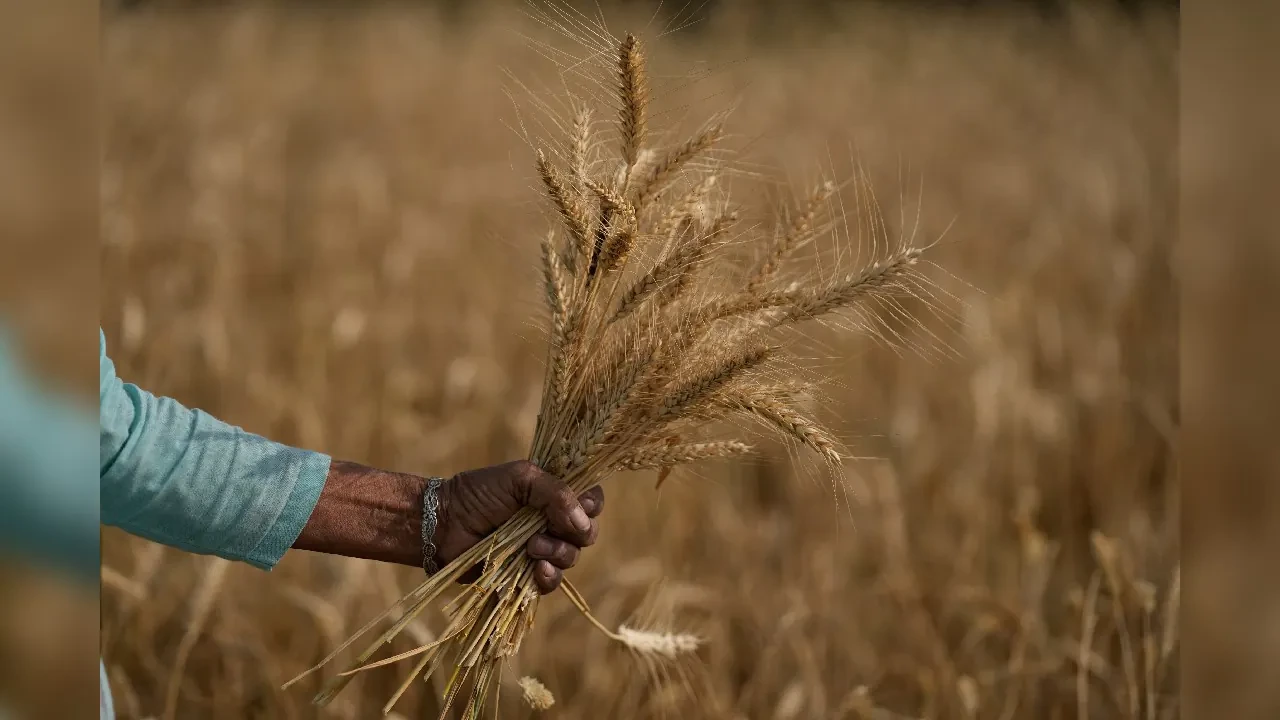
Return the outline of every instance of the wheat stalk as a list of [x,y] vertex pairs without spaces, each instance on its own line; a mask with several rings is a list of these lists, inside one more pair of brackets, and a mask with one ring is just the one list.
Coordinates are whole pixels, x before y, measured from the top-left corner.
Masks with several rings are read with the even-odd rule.
[[[566,178],[539,150],[535,164],[559,226],[542,239],[542,272],[550,318],[547,373],[529,460],[559,476],[578,495],[624,470],[658,470],[660,482],[673,467],[709,459],[741,457],[752,449],[737,440],[679,440],[744,416],[820,455],[834,471],[844,457],[832,434],[795,407],[798,387],[775,380],[786,354],[769,333],[849,308],[872,312],[862,301],[920,288],[919,249],[903,247],[876,262],[823,283],[804,275],[783,290],[768,287],[787,261],[828,226],[818,218],[836,191],[832,183],[821,184],[793,220],[771,233],[747,229],[736,244],[761,247],[763,259],[744,275],[723,248],[738,215],[723,209],[706,223],[701,210],[718,186],[716,173],[692,163],[723,139],[719,122],[653,160],[645,146],[649,97],[641,42],[629,34],[618,46],[616,73],[620,174],[608,180],[590,177],[590,110],[577,106],[568,141],[570,168]],[[339,653],[391,617],[392,625],[365,646],[346,671],[327,680],[315,702],[324,706],[358,674],[416,657],[416,662],[385,708],[388,712],[414,679],[448,671],[443,712],[460,702],[466,717],[476,717],[494,688],[504,659],[516,654],[536,615],[538,597],[525,544],[547,525],[542,515],[524,508],[490,536],[425,581],[300,678],[333,661]],[[688,634],[651,632],[623,626],[612,631],[592,615],[582,595],[566,579],[561,588],[583,615],[608,637],[649,661],[666,661],[693,652],[702,641]],[[379,661],[373,657],[479,563],[481,576],[445,607],[449,624],[433,642]],[[546,704],[542,686],[531,680],[520,682],[531,705]],[[691,175],[688,191],[673,200],[665,192],[679,174]],[[663,241],[661,253],[637,253],[643,242]],[[719,290],[727,276],[737,292]]]

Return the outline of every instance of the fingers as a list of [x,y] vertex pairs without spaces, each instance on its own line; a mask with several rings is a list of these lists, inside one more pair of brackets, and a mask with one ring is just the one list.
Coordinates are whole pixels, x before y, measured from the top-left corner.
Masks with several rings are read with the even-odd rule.
[[578,498],[581,505],[589,517],[594,518],[599,516],[603,508],[604,502],[604,495],[602,487],[597,485],[589,490]]
[[546,560],[539,560],[536,564],[534,570],[534,580],[541,594],[547,594],[554,591],[560,584],[563,578],[563,571],[555,567]]
[[530,539],[526,548],[530,557],[536,560],[545,560],[558,569],[565,570],[574,567],[579,555],[579,548],[571,543],[543,534],[539,534]]
[[543,512],[556,536],[582,547],[593,543],[597,531],[594,523],[570,488],[560,479],[541,470],[531,463],[524,462],[515,464],[514,473],[515,488],[520,501]]

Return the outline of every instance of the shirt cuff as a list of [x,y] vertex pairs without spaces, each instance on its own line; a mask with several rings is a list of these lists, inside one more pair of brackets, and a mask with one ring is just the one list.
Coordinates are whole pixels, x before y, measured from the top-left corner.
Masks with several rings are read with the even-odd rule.
[[297,466],[297,474],[288,498],[272,526],[265,535],[243,560],[253,566],[269,572],[293,545],[303,530],[317,503],[326,481],[331,463],[330,456],[319,453],[305,452]]

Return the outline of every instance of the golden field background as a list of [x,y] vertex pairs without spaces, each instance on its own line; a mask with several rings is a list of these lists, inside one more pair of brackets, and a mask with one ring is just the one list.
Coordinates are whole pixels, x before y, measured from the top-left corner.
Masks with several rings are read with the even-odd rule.
[[[861,458],[845,467],[852,507],[835,507],[830,491],[776,445],[756,462],[678,472],[655,494],[651,476],[622,475],[609,488],[601,541],[569,575],[607,622],[639,616],[703,634],[709,642],[689,676],[698,693],[655,689],[637,664],[607,644],[560,596],[549,596],[508,680],[534,674],[558,696],[549,718],[1177,718],[1177,310],[1171,259],[1176,230],[1177,18],[1077,8],[1056,24],[1012,11],[927,11],[898,4],[866,4],[823,22],[753,22],[748,13],[723,12],[704,24],[662,38],[650,10],[607,11],[611,31],[639,30],[650,41],[660,117],[684,128],[730,102],[745,210],[767,220],[780,199],[802,195],[824,169],[848,177],[852,158],[864,168],[894,230],[911,231],[918,207],[920,238],[946,237],[933,254],[962,323],[932,325],[955,354],[899,352],[868,339],[813,343],[833,384],[824,414]],[[542,354],[536,250],[545,219],[504,67],[536,91],[562,89],[538,42],[576,49],[511,6],[491,3],[452,19],[407,6],[147,11],[104,17],[103,326],[122,377],[273,438],[390,469],[438,475],[524,456],[536,417]],[[398,681],[397,669],[367,674],[326,713],[308,705],[314,686],[277,689],[412,585],[413,570],[294,553],[270,574],[103,533],[102,648],[123,718],[373,718]],[[419,683],[396,709],[405,717],[433,717],[434,693]],[[528,717],[511,691],[502,717]],[[440,625],[432,617],[413,630],[421,641]]]

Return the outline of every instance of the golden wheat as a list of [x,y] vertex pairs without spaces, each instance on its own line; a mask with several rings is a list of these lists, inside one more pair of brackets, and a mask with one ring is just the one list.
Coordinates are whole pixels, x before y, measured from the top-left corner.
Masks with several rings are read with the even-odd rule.
[[[604,636],[575,637],[576,611],[561,597],[546,597],[514,667],[504,669],[501,718],[526,718],[514,679],[532,673],[556,690],[556,718],[975,717],[955,696],[976,683],[980,717],[1130,717],[1125,662],[1104,575],[1097,603],[1081,605],[1093,569],[1088,531],[1103,529],[1164,599],[1154,615],[1155,685],[1145,679],[1146,610],[1123,598],[1144,695],[1140,718],[1177,716],[1177,480],[1176,319],[1159,311],[1177,301],[1167,262],[1177,185],[1176,14],[1144,12],[1139,20],[1076,4],[1067,23],[1043,23],[1022,7],[970,14],[920,12],[917,3],[861,3],[849,19],[775,12],[767,25],[777,50],[749,46],[754,11],[729,3],[734,20],[713,12],[699,33],[647,45],[655,101],[636,183],[726,97],[741,98],[726,139],[749,158],[717,150],[680,172],[654,214],[662,214],[723,157],[724,177],[693,215],[714,211],[727,188],[750,223],[788,206],[785,226],[804,209],[819,158],[841,186],[831,212],[865,207],[844,185],[853,158],[890,202],[928,197],[921,229],[935,237],[954,218],[956,242],[924,256],[965,278],[964,359],[929,363],[806,326],[803,352],[828,380],[822,413],[870,459],[847,460],[843,479],[856,495],[847,521],[795,467],[744,416],[735,420],[761,457],[745,463],[708,463],[657,498],[648,472],[610,479],[603,539],[569,574],[608,625],[704,632],[693,697],[640,687],[641,675]],[[534,83],[558,92],[556,68],[509,29],[549,48],[560,40],[507,3],[477,3],[464,21],[444,20],[422,4],[362,4],[336,16],[297,4],[241,3],[194,12],[135,13],[103,23],[104,61],[117,82],[104,107],[103,321],[125,375],[277,439],[381,465],[436,472],[505,460],[529,451],[543,369],[538,335],[508,289],[529,288],[541,234],[527,222],[534,154],[493,109],[509,102],[487,68],[513,64]],[[178,717],[311,717],[317,675],[281,694],[272,686],[314,662],[423,578],[415,570],[292,552],[268,578],[233,564],[181,680]],[[103,560],[146,591],[147,602],[103,586],[102,649],[123,717],[162,717],[193,587],[211,562],[104,529]],[[322,716],[373,717],[420,654],[354,682]],[[587,167],[592,177],[617,177],[614,102],[596,103]],[[373,660],[437,640],[447,628],[432,606]],[[448,663],[432,685],[415,683],[394,709],[403,717],[435,717]],[[57,641],[44,635],[10,685],[34,696],[67,698],[31,672]],[[661,252],[667,236],[645,233],[617,294]],[[1008,520],[1031,490],[1041,497],[1025,547]],[[701,342],[773,316],[760,312],[716,322]],[[544,145],[575,194],[572,152],[556,141]],[[50,604],[40,595],[6,613],[24,628]],[[811,253],[802,249],[766,290],[781,293]],[[602,10],[642,28],[650,14],[605,1]],[[794,194],[772,188],[773,166],[801,181]],[[358,315],[366,315],[359,353],[344,344]],[[1087,654],[1079,643],[1087,609],[1096,610]],[[660,126],[689,113],[689,132],[670,135]],[[286,596],[298,589],[320,602],[306,611]],[[617,51],[591,45],[610,73]],[[772,371],[767,381],[781,392],[790,374]],[[719,438],[688,431],[675,444]],[[649,595],[655,615],[630,609]],[[824,283],[846,272],[827,262]],[[714,74],[688,83],[686,68]],[[638,331],[646,310],[619,330]]]
[[[881,261],[826,285],[808,277],[792,282],[785,291],[765,288],[785,261],[818,234],[818,216],[836,191],[834,183],[822,183],[794,221],[772,233],[742,240],[766,247],[763,261],[738,284],[747,290],[731,295],[715,290],[715,282],[738,272],[725,240],[738,215],[724,206],[709,222],[699,222],[696,211],[716,185],[714,172],[694,165],[724,137],[719,122],[658,157],[645,146],[649,97],[642,44],[630,34],[618,46],[617,81],[620,175],[605,180],[590,177],[587,153],[593,144],[589,110],[578,109],[571,128],[569,178],[540,150],[535,164],[560,226],[542,240],[543,274],[550,318],[548,370],[530,460],[562,476],[574,492],[582,493],[621,469],[663,471],[688,462],[745,455],[751,447],[735,439],[680,441],[744,414],[763,421],[764,426],[817,452],[833,468],[842,457],[832,435],[790,405],[792,397],[769,379],[784,354],[768,332],[846,308],[877,292],[912,291],[920,249],[904,247]],[[534,619],[538,598],[524,544],[545,526],[542,517],[526,509],[405,597],[403,616],[357,656],[353,669],[331,678],[315,701],[327,704],[358,672],[420,655],[418,662],[387,705],[388,711],[416,676],[435,673],[453,659],[441,717],[465,695],[464,715],[475,718],[487,700],[504,658],[515,654]],[[450,622],[440,640],[372,664],[370,658],[471,567],[483,562],[483,574],[448,607]],[[701,641],[689,634],[653,633],[625,626],[611,632],[593,618],[579,592],[565,585],[576,607],[610,638],[642,656],[666,660],[696,650]],[[646,268],[634,248],[664,239],[670,247]],[[681,175],[689,175],[690,191],[663,207],[665,192]],[[767,323],[751,320],[756,312],[766,313]],[[716,333],[719,322],[733,325]]]

